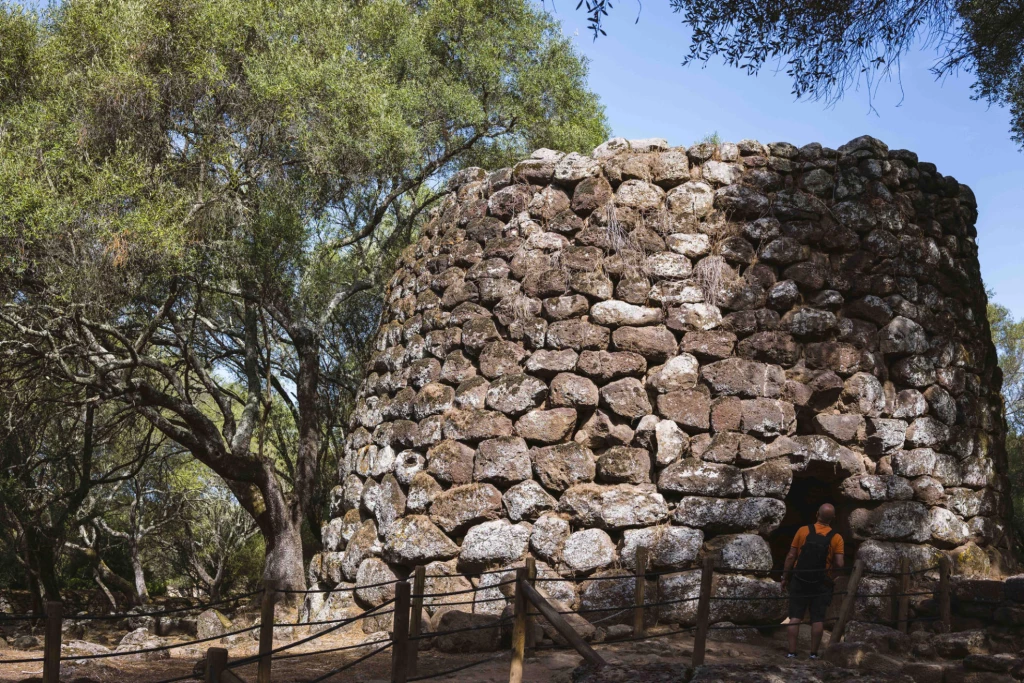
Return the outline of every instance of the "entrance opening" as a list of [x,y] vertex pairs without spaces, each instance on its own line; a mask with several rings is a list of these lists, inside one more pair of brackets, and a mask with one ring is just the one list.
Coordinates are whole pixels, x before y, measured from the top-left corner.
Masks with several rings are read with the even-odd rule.
[[824,477],[803,472],[794,474],[793,482],[785,499],[786,513],[778,528],[771,533],[768,539],[775,569],[781,569],[794,537],[799,528],[815,522],[817,510],[822,504],[829,503],[836,508],[836,519],[832,526],[843,538],[845,545],[845,557],[852,558],[856,550],[850,529],[849,518],[850,513],[854,508],[853,502],[840,495],[840,480],[831,478],[831,471]]

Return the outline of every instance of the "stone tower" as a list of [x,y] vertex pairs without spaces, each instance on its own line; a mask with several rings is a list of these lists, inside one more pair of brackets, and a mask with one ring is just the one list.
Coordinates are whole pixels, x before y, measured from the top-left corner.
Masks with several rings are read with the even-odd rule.
[[[374,356],[353,417],[323,552],[310,567],[313,582],[376,584],[423,563],[453,586],[477,587],[477,596],[497,594],[484,570],[517,564],[529,552],[546,574],[583,578],[633,568],[636,547],[647,546],[652,570],[692,568],[709,552],[724,566],[760,569],[779,567],[793,533],[824,502],[835,503],[848,554],[866,559],[868,572],[894,572],[905,555],[913,568],[930,567],[946,552],[961,574],[1002,573],[1010,563],[1008,490],[999,373],[990,337],[975,238],[976,201],[971,190],[911,153],[863,136],[837,149],[748,141],[671,148],[661,139],[608,141],[586,156],[542,149],[510,169],[466,169],[453,177],[418,241],[406,251],[388,288]],[[577,607],[587,601],[568,581],[560,597]],[[749,594],[769,592],[767,579],[751,577]],[[659,593],[670,594],[677,577],[660,580]],[[501,600],[478,611],[501,612]]]

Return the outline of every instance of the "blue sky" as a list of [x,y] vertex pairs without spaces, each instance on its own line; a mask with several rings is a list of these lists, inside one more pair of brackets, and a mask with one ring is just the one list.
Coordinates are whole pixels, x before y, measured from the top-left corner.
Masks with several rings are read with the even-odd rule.
[[574,12],[575,2],[564,0],[554,7],[567,35],[575,35],[580,51],[591,59],[590,87],[601,96],[614,134],[629,138],[661,137],[676,145],[689,145],[715,130],[726,141],[754,138],[764,142],[785,141],[800,145],[816,141],[832,148],[862,134],[872,135],[894,148],[907,148],[972,188],[979,202],[978,239],[982,272],[987,287],[995,291],[995,301],[1009,308],[1017,318],[1024,317],[1024,155],[1009,138],[1009,112],[970,100],[970,74],[936,82],[928,69],[934,61],[933,52],[914,52],[903,60],[901,82],[882,83],[873,100],[875,111],[870,110],[866,88],[849,92],[842,102],[830,107],[820,102],[794,101],[788,76],[767,70],[755,78],[715,62],[702,69],[699,65],[681,66],[688,34],[666,0],[645,2],[637,25],[637,4],[617,3],[606,25],[607,36],[593,42],[583,12]]

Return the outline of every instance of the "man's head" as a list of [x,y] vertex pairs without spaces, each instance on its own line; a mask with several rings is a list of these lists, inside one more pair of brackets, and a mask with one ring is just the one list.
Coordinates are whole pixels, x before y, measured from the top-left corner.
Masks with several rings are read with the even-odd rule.
[[835,517],[835,509],[833,505],[827,503],[820,506],[817,512],[817,518],[820,523],[830,525]]

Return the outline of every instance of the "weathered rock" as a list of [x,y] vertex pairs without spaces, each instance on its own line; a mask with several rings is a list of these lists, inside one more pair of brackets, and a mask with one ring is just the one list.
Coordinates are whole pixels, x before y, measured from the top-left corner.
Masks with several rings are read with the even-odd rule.
[[487,392],[486,399],[486,407],[508,415],[518,416],[539,406],[544,400],[548,392],[547,386],[539,379],[523,374],[506,374],[492,382]]
[[765,397],[773,398],[779,396],[785,377],[781,369],[775,366],[739,358],[728,358],[701,367],[701,376],[709,385],[714,395],[738,395],[750,398]]
[[531,533],[531,526],[525,523],[511,524],[508,520],[498,519],[471,527],[467,532],[462,544],[459,556],[459,567],[468,569],[476,567],[509,564],[522,558],[527,549]]
[[607,408],[613,413],[629,420],[637,419],[653,412],[642,382],[634,378],[626,378],[612,382],[600,390],[601,404]]
[[613,529],[656,524],[668,516],[668,507],[662,495],[656,492],[652,485],[636,485],[622,484],[611,486],[605,486],[594,484],[579,484],[567,490],[559,501],[558,510],[569,514],[572,521],[583,526]]
[[518,435],[529,441],[551,444],[565,440],[571,433],[576,424],[577,414],[576,410],[571,408],[555,408],[548,410],[534,410],[525,414],[516,422],[515,430]]
[[703,540],[703,532],[685,527],[661,525],[656,527],[626,530],[623,534],[623,539],[619,554],[623,566],[636,570],[636,550],[641,547],[648,549],[648,568],[679,568],[687,566],[697,560]]
[[429,516],[431,521],[447,533],[452,533],[479,522],[497,519],[501,514],[501,494],[492,484],[469,484],[451,488],[438,494],[430,507]]
[[696,460],[688,458],[678,461],[661,471],[658,478],[658,488],[663,491],[693,495],[707,495],[729,497],[736,497],[743,493],[744,487],[742,471],[734,466]]
[[409,515],[396,521],[388,530],[383,548],[383,556],[387,561],[412,567],[439,560],[446,560],[456,556],[460,548],[449,538],[425,515]]
[[663,362],[675,353],[678,343],[674,335],[665,326],[651,326],[647,327],[618,327],[612,335],[612,340],[617,350],[627,352],[636,353],[650,361]]
[[368,558],[360,564],[357,574],[355,594],[356,598],[371,607],[376,607],[381,605],[385,602],[394,598],[395,594],[395,584],[397,577],[387,564],[378,558]]
[[434,642],[439,651],[452,653],[492,652],[498,648],[500,640],[500,626],[499,617],[491,614],[477,614],[452,609],[441,613],[436,620],[431,622],[431,631],[440,634],[436,636]]
[[533,527],[530,539],[530,550],[544,560],[553,564],[561,563],[564,545],[571,532],[570,524],[566,515],[554,513],[545,513],[538,518]]
[[458,485],[471,483],[473,479],[474,459],[474,453],[473,449],[457,441],[447,439],[429,449],[427,453],[427,472],[437,480],[446,484]]
[[589,571],[610,565],[616,558],[615,546],[606,532],[599,529],[587,529],[570,534],[564,545],[562,552],[562,560],[571,571]]
[[770,498],[758,497],[742,499],[727,499],[690,496],[682,498],[677,505],[672,518],[674,523],[701,529],[707,534],[730,533],[750,531],[766,533],[777,527],[785,514],[786,506],[782,501]]
[[772,568],[772,561],[771,552],[767,543],[762,537],[754,534],[719,535],[708,542],[705,547],[705,551],[715,557],[716,567],[724,569],[757,570],[768,570]]
[[547,493],[541,485],[532,480],[526,480],[508,489],[502,496],[503,503],[506,513],[511,520],[515,522],[526,520],[535,520],[543,513],[554,508],[557,504],[557,500]]
[[612,483],[625,483],[638,484],[650,482],[650,474],[652,467],[650,456],[645,448],[614,447],[609,449],[598,458],[597,465],[598,479],[603,482]]
[[495,484],[500,486],[518,483],[531,477],[532,463],[525,440],[519,437],[501,437],[485,441],[479,444],[474,460],[474,480]]
[[566,443],[537,449],[532,452],[534,472],[540,482],[548,489],[558,492],[564,491],[575,484],[592,481],[596,473],[596,461],[591,450],[576,443]]
[[592,408],[598,405],[599,397],[599,391],[596,385],[589,379],[573,374],[564,372],[555,376],[551,383],[551,388],[549,400],[550,405],[556,407],[583,408]]

